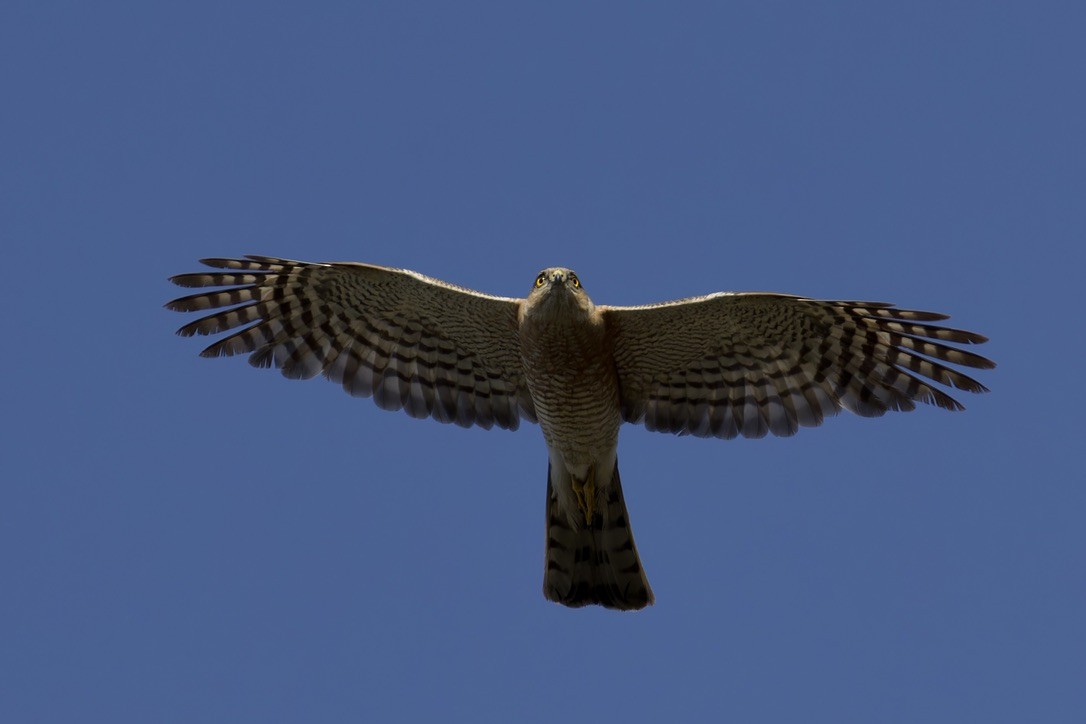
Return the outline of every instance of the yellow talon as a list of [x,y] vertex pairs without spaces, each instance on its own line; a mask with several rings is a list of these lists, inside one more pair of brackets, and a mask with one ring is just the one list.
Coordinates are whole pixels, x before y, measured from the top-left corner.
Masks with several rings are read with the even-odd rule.
[[577,498],[578,505],[585,517],[586,525],[591,526],[595,510],[596,489],[594,483],[594,472],[590,469],[588,479],[581,483],[575,479],[571,480],[573,490]]

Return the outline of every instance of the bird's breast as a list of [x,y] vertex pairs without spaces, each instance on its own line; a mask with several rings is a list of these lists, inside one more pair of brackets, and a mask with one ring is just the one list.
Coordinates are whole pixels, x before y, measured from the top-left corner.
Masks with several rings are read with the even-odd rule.
[[619,390],[614,364],[602,324],[579,322],[540,323],[526,318],[521,325],[521,350],[524,373],[540,425],[550,449],[561,452],[568,462],[593,460],[615,450],[620,422]]

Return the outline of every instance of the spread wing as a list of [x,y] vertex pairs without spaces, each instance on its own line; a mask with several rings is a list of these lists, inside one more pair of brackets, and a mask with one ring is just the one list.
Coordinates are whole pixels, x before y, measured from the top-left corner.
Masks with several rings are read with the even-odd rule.
[[987,341],[979,334],[928,324],[948,317],[942,314],[899,309],[885,303],[817,300],[787,295],[763,293],[722,293],[644,307],[600,307],[610,336],[620,383],[623,419],[653,430],[720,438],[794,435],[799,426],[815,426],[844,408],[863,416],[880,416],[888,410],[912,410],[918,401],[953,410],[963,407],[932,382],[972,392],[987,392],[982,384],[944,363],[976,368],[994,368],[992,361],[946,343],[975,344]]
[[242,327],[203,350],[202,357],[250,354],[249,363],[257,367],[278,367],[287,378],[306,379],[321,373],[354,396],[373,397],[379,407],[465,426],[517,428],[521,418],[535,422],[535,414],[521,370],[517,322],[520,300],[485,295],[405,270],[355,263],[313,263],[251,255],[243,259],[206,259],[201,262],[220,271],[172,276],[171,281],[183,287],[223,287],[170,301],[166,307],[176,311],[219,310],[179,328],[182,336],[218,334]]

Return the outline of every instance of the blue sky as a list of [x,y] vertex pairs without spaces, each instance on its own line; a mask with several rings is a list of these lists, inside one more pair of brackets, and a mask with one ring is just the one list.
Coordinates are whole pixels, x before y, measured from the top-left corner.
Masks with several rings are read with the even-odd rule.
[[[0,208],[6,322],[0,450],[0,720],[7,722],[470,721],[1077,722],[1086,717],[1086,480],[1081,466],[1083,323],[1078,313],[1086,233],[1086,12],[1079,3],[319,3],[63,3],[10,1],[0,11],[1,139]],[[992,337],[981,351],[1000,363],[958,415],[930,408],[873,420],[844,415],[788,440],[683,440],[624,427],[619,453],[633,525],[658,605],[638,614],[563,609],[541,598],[546,453],[539,430],[471,431],[384,412],[321,381],[292,382],[240,360],[198,359],[199,342],[172,335],[189,317],[167,312],[168,275],[196,270],[196,258],[246,253],[398,265],[488,292],[521,297],[543,265],[573,266],[598,304],[637,304],[721,290],[772,290],[819,297],[872,299],[952,313],[952,323]]]

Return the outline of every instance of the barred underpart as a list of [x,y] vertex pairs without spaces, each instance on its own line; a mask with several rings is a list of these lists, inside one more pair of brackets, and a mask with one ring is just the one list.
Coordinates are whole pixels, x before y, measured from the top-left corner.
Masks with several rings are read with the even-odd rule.
[[175,311],[192,311],[229,308],[201,318],[177,330],[183,336],[224,333],[248,325],[211,345],[201,353],[206,357],[250,354],[249,362],[256,367],[277,367],[286,378],[307,379],[322,374],[355,396],[372,397],[379,407],[465,426],[517,428],[521,418],[534,422],[534,411],[521,374],[516,323],[518,301],[486,296],[403,271],[352,263],[308,263],[251,255],[245,259],[204,259],[203,264],[232,272],[183,274],[170,279],[182,287],[229,287],[173,300],[166,306]]
[[724,438],[792,435],[845,409],[863,416],[879,416],[890,410],[912,410],[919,402],[957,411],[963,407],[939,386],[980,394],[987,388],[957,368],[990,369],[994,363],[961,347],[985,342],[983,335],[938,325],[947,315],[899,308],[880,302],[826,301],[773,293],[722,293],[638,307],[595,306],[572,270],[552,266],[540,273],[526,299],[490,296],[406,270],[355,263],[315,263],[249,255],[242,259],[204,259],[214,271],[173,276],[174,284],[203,290],[166,304],[170,310],[208,313],[178,329],[181,336],[225,334],[201,353],[208,357],[247,354],[253,366],[278,368],[287,378],[306,379],[322,374],[353,395],[373,398],[379,407],[459,425],[516,429],[521,420],[540,423],[549,454],[544,596],[567,606],[599,605],[628,611],[652,604],[654,599],[633,540],[617,466],[618,432],[623,421],[674,434]]
[[610,484],[600,491],[601,504],[588,524],[574,525],[560,507],[554,487],[553,470],[549,466],[546,506],[547,536],[543,593],[547,599],[572,607],[595,605],[621,610],[637,610],[652,604],[654,599],[635,544],[616,462]]
[[[899,309],[879,302],[822,301],[777,294],[723,294],[682,302],[639,308],[605,308],[603,313],[613,333],[616,365],[622,382],[623,418],[652,430],[706,437],[732,438],[793,435],[801,426],[814,427],[843,408],[862,416],[879,416],[890,410],[913,410],[917,401],[950,410],[962,410],[962,405],[930,382],[976,393],[988,391],[982,384],[942,362],[983,369],[995,367],[988,359],[945,343],[980,344],[987,338],[975,333],[926,323],[948,318],[938,313]],[[655,351],[650,356],[637,352],[648,345]]]

